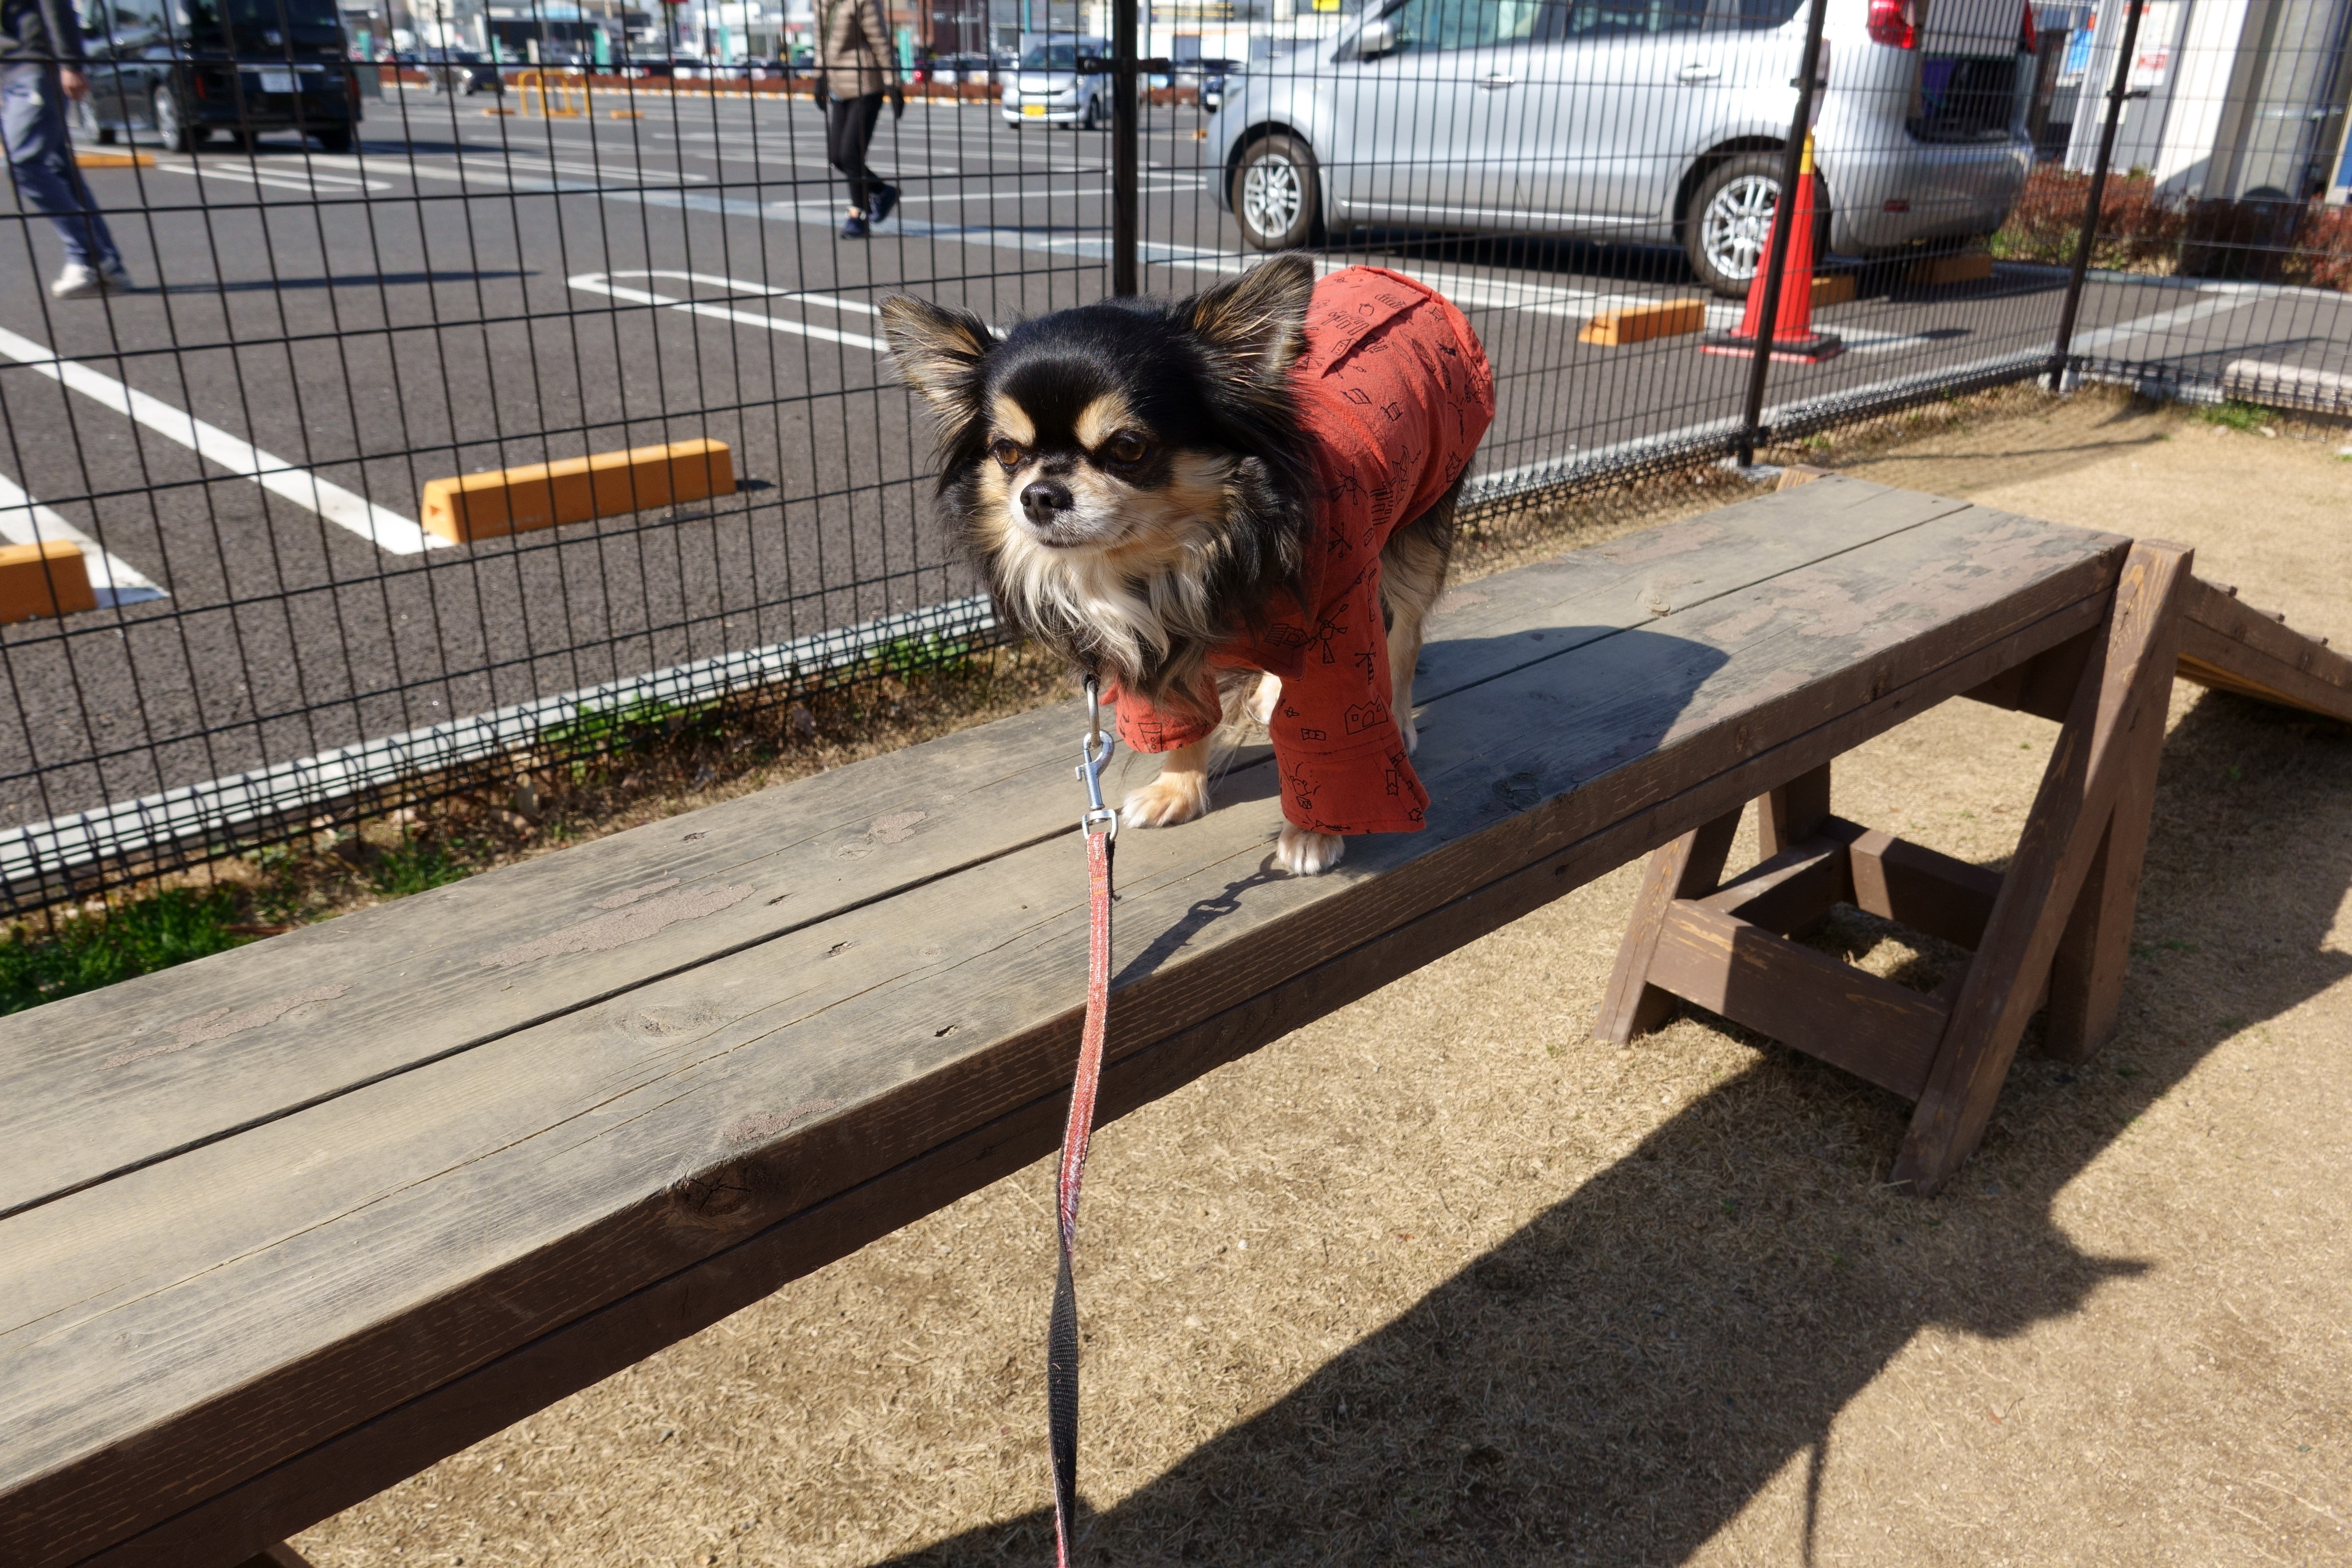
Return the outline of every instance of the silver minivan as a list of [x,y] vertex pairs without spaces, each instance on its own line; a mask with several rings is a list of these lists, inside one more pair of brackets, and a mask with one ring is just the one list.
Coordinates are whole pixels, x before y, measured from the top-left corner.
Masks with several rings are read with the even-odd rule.
[[1098,37],[1061,35],[1025,41],[1015,72],[1004,79],[1000,108],[1006,121],[1014,125],[1041,122],[1090,130],[1110,124],[1114,81],[1110,74],[1111,45]]
[[[1743,295],[1760,261],[1778,189],[1806,21],[1799,0],[1373,0],[1349,27],[1240,76],[1210,128],[1218,198],[1255,248],[1286,248],[1359,223],[1681,245],[1702,282],[1726,296]],[[2032,78],[2021,0],[1827,0],[1825,89],[1819,98],[1815,142],[1830,213],[1823,242],[1844,254],[1885,254],[1924,240],[1959,240],[1998,229],[2021,188],[2032,159],[2023,122]]]

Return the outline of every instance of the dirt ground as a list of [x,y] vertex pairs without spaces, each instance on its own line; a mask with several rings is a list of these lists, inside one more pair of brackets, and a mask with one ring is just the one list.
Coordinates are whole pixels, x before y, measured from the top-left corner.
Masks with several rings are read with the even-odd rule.
[[[1701,1016],[1617,1052],[1586,1038],[1636,881],[1630,867],[1103,1131],[1089,1175],[1079,1288],[1088,1335],[1082,1479],[1094,1509],[1087,1561],[1125,1563],[2072,1564],[2352,1563],[2352,731],[2178,688],[2120,1039],[2087,1068],[2021,1059],[1983,1150],[1943,1198],[1920,1203],[1883,1186],[1906,1109],[1895,1099]],[[1040,1366],[1050,1271],[1050,1168],[1042,1162],[303,1534],[295,1544],[322,1568],[428,1563],[967,1564],[1050,1562]],[[2095,394],[1829,459],[1866,477],[2198,547],[2198,569],[2308,629],[2352,637],[2352,469],[2331,439],[2263,438]],[[2006,856],[2053,733],[2042,721],[1955,702],[1861,750],[1838,769],[1841,811],[1984,864]],[[1853,915],[1828,934],[1869,969],[1930,986],[1949,952],[1915,952]]]

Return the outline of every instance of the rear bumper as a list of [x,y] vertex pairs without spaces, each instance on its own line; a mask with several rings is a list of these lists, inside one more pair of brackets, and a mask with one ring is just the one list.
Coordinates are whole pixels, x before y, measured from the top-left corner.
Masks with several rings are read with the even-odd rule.
[[2022,189],[2031,163],[2031,147],[2023,142],[1958,144],[1922,143],[1897,131],[1899,145],[1847,150],[1824,147],[1821,160],[1833,208],[1831,244],[1838,252],[1861,253],[1895,249],[1914,242],[1990,232],[2001,226]]

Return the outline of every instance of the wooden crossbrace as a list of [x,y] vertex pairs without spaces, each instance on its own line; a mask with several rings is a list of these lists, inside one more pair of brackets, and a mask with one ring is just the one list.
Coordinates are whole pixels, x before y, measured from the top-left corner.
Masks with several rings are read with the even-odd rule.
[[[1773,790],[1760,804],[1761,865],[1727,883],[1721,876],[1739,816],[1730,812],[1656,853],[1647,872],[1595,1032],[1620,1044],[1663,1023],[1678,998],[1695,1002],[1915,1100],[1915,1115],[1895,1164],[1894,1182],[1920,1196],[1938,1191],[1979,1142],[2030,1016],[2046,1006],[2048,1048],[2067,1058],[2093,1053],[2115,1029],[2171,684],[2194,588],[2189,549],[2146,540],[2130,551],[2103,626],[1972,692],[1986,700],[2062,718],[2062,728],[2008,873],[1995,874],[1831,815],[1829,766],[1821,765]],[[1974,950],[1969,964],[1933,996],[1883,980],[1791,941],[1842,901]],[[2232,664],[2281,680],[2278,652],[2216,627],[2221,641],[2252,651]]]

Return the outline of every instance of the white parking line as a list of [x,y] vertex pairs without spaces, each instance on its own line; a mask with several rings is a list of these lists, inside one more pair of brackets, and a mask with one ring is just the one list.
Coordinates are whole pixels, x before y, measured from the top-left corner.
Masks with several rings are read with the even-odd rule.
[[877,354],[887,353],[887,343],[874,337],[782,319],[719,304],[681,299],[621,286],[610,280],[617,277],[671,278],[705,283],[736,291],[840,310],[878,314],[877,308],[828,296],[793,293],[721,277],[685,272],[628,271],[617,273],[583,273],[566,279],[570,286],[634,303],[663,306],[717,320],[865,349]]
[[265,186],[292,190],[313,195],[337,195],[361,190],[391,190],[390,182],[320,174],[315,175],[290,165],[281,169],[260,170],[209,162],[198,163],[157,159],[155,166],[162,171],[194,177],[201,185],[205,179],[223,178]]
[[59,540],[81,546],[90,583],[100,607],[144,602],[168,596],[166,591],[104,549],[49,507],[33,499],[25,489],[5,475],[0,475],[0,537],[16,544],[35,544]]
[[449,542],[425,533],[415,522],[268,453],[235,436],[78,361],[61,359],[45,346],[0,327],[0,353],[140,423],[215,463],[394,554],[415,554]]

